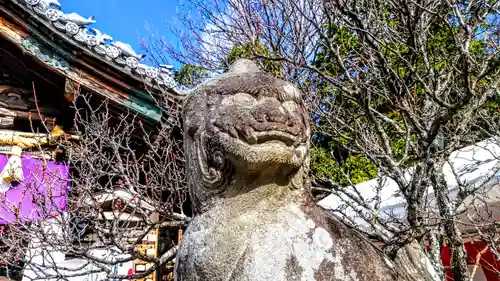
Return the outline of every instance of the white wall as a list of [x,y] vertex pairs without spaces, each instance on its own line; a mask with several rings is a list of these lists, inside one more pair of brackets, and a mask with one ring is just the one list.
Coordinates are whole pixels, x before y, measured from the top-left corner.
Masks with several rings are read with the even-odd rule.
[[[64,253],[58,249],[47,245],[35,237],[30,242],[26,254],[26,259],[31,261],[25,267],[23,274],[23,281],[41,280],[46,281],[52,281],[63,280],[56,278],[46,278],[56,274],[60,274],[66,276],[73,276],[66,279],[70,281],[97,281],[106,280],[106,273],[98,273],[88,274],[88,272],[99,270],[97,266],[92,264],[88,264],[88,261],[83,259],[67,259]],[[50,233],[56,237],[62,234],[62,229],[60,225],[60,220],[55,219],[44,222],[45,233]],[[100,250],[91,250],[90,254],[95,257],[107,259],[111,260],[118,257],[109,250],[104,249]],[[127,275],[129,268],[133,268],[133,261],[117,266],[117,273]]]

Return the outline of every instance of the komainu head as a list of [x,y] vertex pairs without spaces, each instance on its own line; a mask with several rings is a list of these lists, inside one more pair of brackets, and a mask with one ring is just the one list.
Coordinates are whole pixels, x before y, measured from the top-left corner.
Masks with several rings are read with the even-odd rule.
[[199,86],[189,95],[185,103],[183,112],[185,152],[187,157],[188,183],[195,211],[201,212],[218,198],[249,191],[245,188],[233,186],[235,182],[245,182],[247,186],[252,186],[252,183],[265,181],[274,182],[281,186],[290,186],[296,176],[305,177],[309,159],[309,144],[310,130],[308,116],[299,90],[291,84],[259,70],[255,64],[248,60],[238,60],[231,67],[229,72]]

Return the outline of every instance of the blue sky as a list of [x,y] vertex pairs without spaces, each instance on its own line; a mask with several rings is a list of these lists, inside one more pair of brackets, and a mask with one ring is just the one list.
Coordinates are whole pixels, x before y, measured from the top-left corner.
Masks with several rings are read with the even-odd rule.
[[[176,13],[176,8],[179,4],[179,0],[60,0],[63,12],[68,13],[75,12],[85,17],[95,16],[97,22],[91,26],[98,29],[102,32],[111,35],[114,40],[125,42],[130,44],[136,51],[140,53],[139,41],[138,38],[147,34],[145,27],[146,22],[151,26],[153,31],[158,31],[159,34],[165,36],[167,40],[175,43],[175,37],[170,33],[166,22],[171,22]],[[173,64],[178,68],[179,64]]]

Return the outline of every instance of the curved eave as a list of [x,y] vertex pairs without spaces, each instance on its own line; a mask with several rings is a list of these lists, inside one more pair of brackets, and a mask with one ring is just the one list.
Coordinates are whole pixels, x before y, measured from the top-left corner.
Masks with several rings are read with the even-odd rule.
[[[124,68],[117,66],[78,44],[63,33],[57,30],[33,12],[29,11],[27,7],[14,0],[0,0],[0,35],[21,48],[29,55],[37,60],[47,68],[78,83],[84,88],[102,96],[153,121],[159,121],[162,113],[154,100],[153,95],[165,97],[174,106],[181,106],[183,95],[174,88],[161,88],[148,82],[147,80],[127,72]],[[55,57],[62,58],[68,67],[55,64],[46,57],[40,57],[37,52],[30,49],[33,40],[50,48],[53,52]]]

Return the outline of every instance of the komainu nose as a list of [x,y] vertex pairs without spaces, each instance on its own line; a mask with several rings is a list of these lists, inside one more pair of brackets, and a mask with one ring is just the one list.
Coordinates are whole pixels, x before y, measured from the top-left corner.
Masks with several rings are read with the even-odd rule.
[[292,118],[292,117],[289,113],[278,100],[271,98],[267,98],[260,100],[257,104],[252,107],[252,114],[257,122],[270,122],[284,124],[288,124]]
[[296,122],[296,120],[301,120],[304,113],[300,108],[300,107],[296,102],[292,101],[287,101],[282,104],[282,106],[289,117],[288,126],[293,126]]

